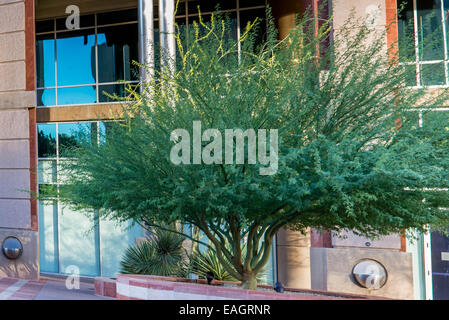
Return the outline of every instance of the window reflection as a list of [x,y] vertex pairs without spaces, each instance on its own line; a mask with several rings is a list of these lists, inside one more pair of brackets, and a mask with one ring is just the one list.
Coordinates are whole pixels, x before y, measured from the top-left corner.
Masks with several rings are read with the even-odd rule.
[[135,9],[130,9],[128,10],[122,10],[103,13],[101,13],[97,14],[97,21],[98,25],[106,25],[118,23],[129,22],[137,22],[138,17],[137,16],[137,10]]
[[95,52],[95,34],[94,30],[80,30],[78,31],[58,33],[57,36],[57,76],[58,86],[75,85],[96,83]]
[[398,15],[398,32],[400,41],[399,42],[399,52],[401,61],[415,61],[416,58],[415,53],[416,53],[414,44],[415,44],[414,18],[413,2],[408,0],[404,5],[403,9]]
[[92,141],[93,138],[96,141],[97,122],[87,123],[67,123],[59,124],[58,127],[59,153],[60,157],[70,157],[75,149],[80,146],[81,143],[86,142]]
[[100,122],[99,125],[99,143],[105,143],[107,140],[108,136],[112,135],[113,133],[117,128],[117,127],[121,125],[117,122],[113,121],[108,121],[104,122]]
[[441,11],[441,0],[425,0],[427,1],[417,1],[417,11],[418,31],[419,41],[421,42],[420,55],[420,60],[440,60],[444,58],[443,29]]
[[113,84],[111,85],[107,85],[99,86],[100,95],[99,96],[99,102],[113,102],[118,100],[116,99],[123,98],[129,96],[129,92],[127,91],[128,85],[122,84]]
[[38,124],[38,157],[42,158],[43,157],[56,157],[56,125],[52,124]]
[[435,64],[423,64],[419,67],[421,67],[421,73],[420,71],[421,79],[421,83],[426,86],[433,85],[444,85],[446,81],[445,78],[444,63],[439,63]]
[[137,80],[138,76],[137,72],[138,72],[137,68],[133,66],[132,61],[138,61],[138,50],[137,46],[138,42],[137,28],[133,25],[124,25],[120,26],[99,28],[97,37],[98,45],[98,64],[99,82],[114,82],[122,80]]
[[38,88],[45,87],[51,87],[55,86],[55,43],[53,34],[48,34],[44,35],[37,36],[36,43],[36,54],[38,61],[37,60],[36,70],[37,86]]
[[[117,102],[107,94],[126,98],[128,95],[125,89],[127,84],[137,84],[139,80],[138,67],[133,65],[133,61],[138,61],[138,36],[137,9],[129,9],[81,16],[80,26],[85,29],[68,31],[65,25],[65,18],[59,18],[36,22],[36,46],[37,80],[37,106],[45,106],[102,103]],[[216,10],[217,3],[220,9],[225,11],[224,16],[231,19],[232,29],[228,37],[232,39],[237,39],[237,29],[238,14],[241,22],[240,28],[244,27],[248,21],[253,20],[256,16],[265,17],[265,0],[240,0],[240,11],[237,11],[237,2],[226,0],[209,1],[203,0],[181,1],[178,6],[176,21],[178,28],[182,35],[182,42],[184,47],[188,46],[189,34],[193,30],[188,28],[198,17],[198,5],[201,9],[202,17],[205,24],[211,17],[210,13]],[[155,69],[160,70],[160,55],[158,22],[158,9],[156,5],[154,12],[155,23],[154,36]],[[265,22],[261,21],[256,43],[260,43],[264,37],[265,31]],[[177,51],[177,63],[181,62]],[[185,16],[188,11],[189,15]]]
[[56,168],[57,168],[56,161],[52,160],[39,160],[38,163],[38,183],[41,184],[55,183],[57,181]]
[[94,103],[97,101],[96,92],[96,86],[83,86],[81,87],[74,87],[62,88],[58,89],[58,104],[81,104]]
[[444,30],[444,26],[449,31],[448,17],[449,1],[445,0],[413,1],[410,0],[398,2],[398,13],[399,56],[402,64],[403,62],[406,72],[406,81],[407,85],[416,86],[441,86],[449,84],[448,71],[448,52],[445,52],[448,42],[448,34]]
[[40,106],[51,106],[56,104],[56,90],[54,89],[38,89],[36,93],[37,95],[37,105]]
[[254,46],[256,47],[262,44],[265,40],[267,29],[265,15],[265,9],[257,9],[253,10],[248,10],[240,12],[240,29],[242,33],[247,29],[248,24],[252,24],[258,16],[258,19],[251,31],[254,35]]
[[212,12],[216,11],[217,7],[218,6],[220,10],[223,10],[236,9],[236,1],[222,0],[211,1],[209,0],[190,0],[188,5],[189,7],[189,13],[196,13],[198,12],[197,7],[200,6],[201,12]]

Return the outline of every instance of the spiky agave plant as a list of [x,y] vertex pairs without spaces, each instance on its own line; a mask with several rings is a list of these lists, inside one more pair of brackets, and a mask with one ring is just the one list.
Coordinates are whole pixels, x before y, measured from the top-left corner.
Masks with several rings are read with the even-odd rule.
[[[207,272],[212,272],[214,275],[214,279],[224,281],[240,281],[229,273],[220,261],[217,254],[214,250],[209,249],[202,251],[197,247],[192,251],[192,253],[190,256],[190,271],[200,276],[200,278],[205,278]],[[262,283],[266,276],[265,271],[261,271],[257,277],[257,282]],[[246,254],[245,246],[242,254]]]
[[184,276],[185,272],[185,258],[183,244],[185,238],[181,235],[169,231],[158,229],[154,229],[153,234],[145,241],[130,247],[126,250],[121,262],[121,273],[132,274],[142,274],[168,276]]

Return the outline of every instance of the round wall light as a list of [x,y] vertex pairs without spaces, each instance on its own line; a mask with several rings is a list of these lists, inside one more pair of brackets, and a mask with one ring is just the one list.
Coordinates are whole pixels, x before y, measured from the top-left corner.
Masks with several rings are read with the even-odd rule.
[[20,257],[23,251],[23,247],[22,244],[19,239],[13,236],[10,236],[3,240],[2,249],[3,253],[7,258],[12,260],[16,259]]
[[368,289],[372,289],[376,290],[382,288],[385,284],[387,280],[387,272],[384,266],[378,262],[374,260],[370,259],[363,259],[355,264],[353,268],[352,273],[355,279],[359,285],[363,287]]

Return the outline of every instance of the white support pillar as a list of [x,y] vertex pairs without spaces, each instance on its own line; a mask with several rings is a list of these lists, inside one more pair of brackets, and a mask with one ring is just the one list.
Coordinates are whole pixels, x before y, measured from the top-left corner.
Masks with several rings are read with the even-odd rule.
[[174,35],[175,33],[175,20],[174,14],[175,8],[175,4],[174,0],[159,0],[159,26],[160,34],[161,56],[161,68],[168,68],[173,74],[175,70],[176,52],[176,44]]
[[143,65],[147,66],[147,68],[142,68],[140,74],[143,82],[147,82],[153,79],[154,75],[154,11],[153,0],[138,0],[138,24],[139,46],[139,62]]

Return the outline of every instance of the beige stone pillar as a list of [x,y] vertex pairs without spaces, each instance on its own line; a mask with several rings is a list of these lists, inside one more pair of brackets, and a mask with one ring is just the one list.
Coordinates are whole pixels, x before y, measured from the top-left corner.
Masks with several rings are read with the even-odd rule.
[[311,289],[310,266],[310,232],[303,236],[301,233],[283,229],[277,233],[276,247],[277,245],[277,265],[278,281],[282,283],[287,287],[307,289]]
[[35,109],[36,103],[34,69],[34,0],[0,0],[0,246],[7,237],[12,236],[18,238],[23,246],[23,254],[16,260],[8,260],[0,250],[0,277],[11,277],[33,279],[37,279],[39,275],[37,213],[36,203],[25,190],[35,190],[36,183],[34,173],[36,169],[36,142]]
[[[298,232],[282,229],[277,235],[276,243],[277,257],[277,271],[278,281],[282,282],[287,287],[310,289],[311,285],[310,274],[310,233],[303,235]],[[301,14],[307,8],[311,5],[313,5],[313,1],[281,0],[274,0],[269,2],[272,7],[273,16],[275,20],[279,33],[279,38],[282,39],[286,37],[290,31],[295,25],[296,16]]]
[[272,8],[272,12],[279,32],[279,38],[282,39],[286,37],[295,24],[295,18],[297,14],[300,14],[303,10],[304,5],[303,1],[289,0],[272,0],[268,2]]

